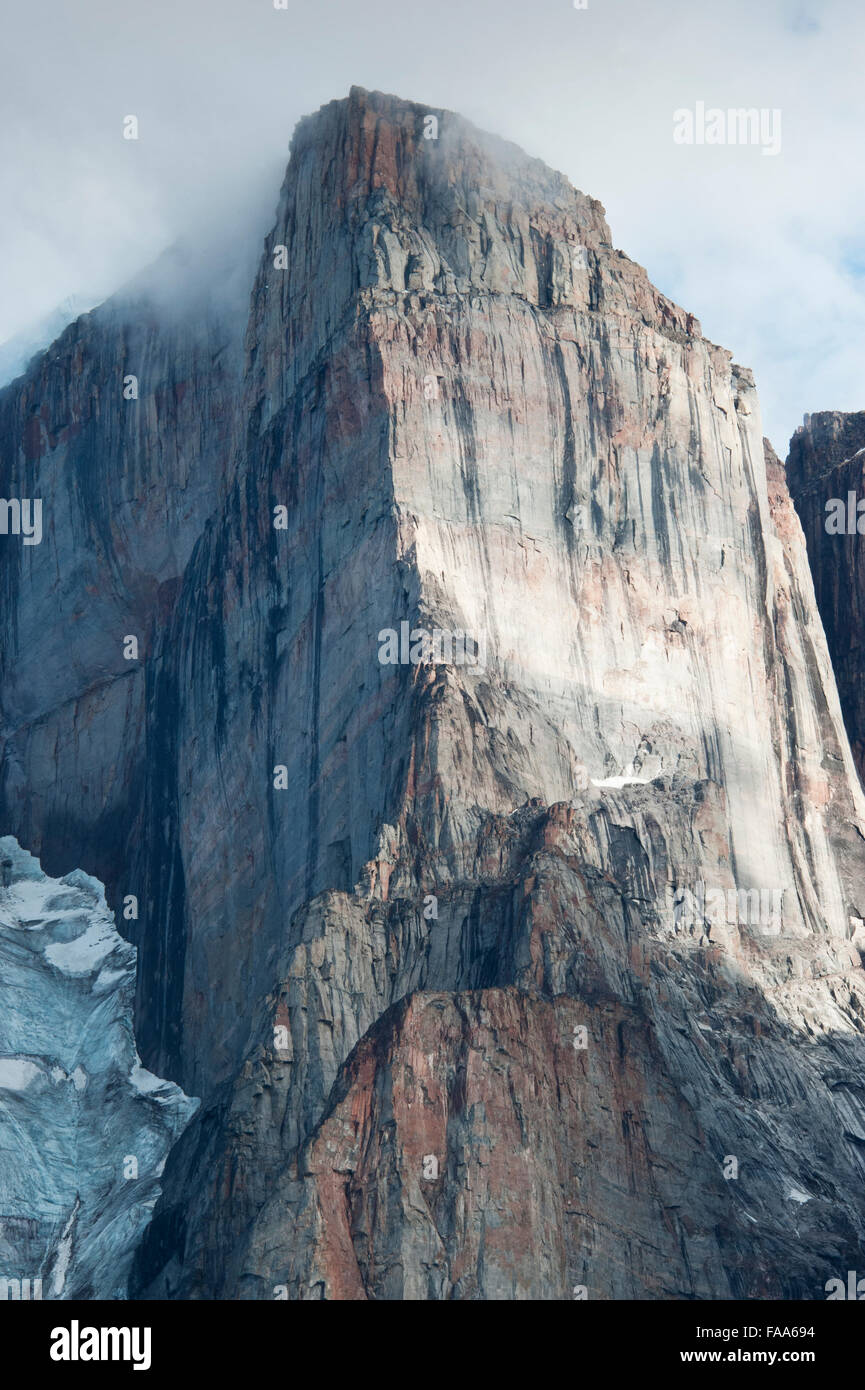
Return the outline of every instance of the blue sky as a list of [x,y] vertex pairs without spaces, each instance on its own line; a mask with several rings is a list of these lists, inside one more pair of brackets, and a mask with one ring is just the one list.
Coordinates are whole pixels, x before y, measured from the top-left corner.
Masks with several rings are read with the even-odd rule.
[[[698,316],[705,332],[755,371],[767,432],[781,454],[804,411],[865,408],[865,11],[860,0],[726,0],[593,0],[581,11],[569,0],[316,0],[277,11],[270,0],[149,0],[143,7],[104,0],[43,0],[6,15],[0,71],[0,152],[6,189],[0,213],[0,341],[39,319],[71,294],[95,299],[109,293],[191,226],[205,246],[214,227],[234,217],[262,236],[276,198],[291,131],[297,118],[357,84],[457,110],[564,171],[575,185],[604,203],[616,244],[646,267],[656,284]],[[674,110],[706,105],[780,110],[783,142],[776,158],[749,146],[677,146],[672,139]],[[121,119],[132,112],[140,117],[140,141],[121,140]]]

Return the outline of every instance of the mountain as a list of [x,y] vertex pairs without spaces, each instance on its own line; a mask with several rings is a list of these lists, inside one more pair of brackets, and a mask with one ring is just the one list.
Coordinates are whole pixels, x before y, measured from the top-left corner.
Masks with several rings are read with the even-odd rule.
[[96,300],[91,296],[69,295],[56,309],[32,326],[19,332],[0,344],[0,386],[4,386],[23,372],[36,354],[46,349],[62,332],[69,323],[92,309]]
[[167,1160],[162,1196],[134,1259],[133,1297],[338,1299],[823,1298],[826,1281],[855,1267],[864,1233],[865,814],[796,514],[777,458],[763,443],[754,379],[612,244],[601,205],[537,161],[450,113],[356,88],[298,125],[272,231],[260,256],[245,327],[216,284],[172,297],[145,286],[76,323],[0,399],[4,496],[44,499],[42,545],[3,538],[0,823],[56,874],[80,867],[104,880],[112,907],[134,895],[139,915],[120,923],[139,950],[135,1029],[144,1064],[203,1102]]

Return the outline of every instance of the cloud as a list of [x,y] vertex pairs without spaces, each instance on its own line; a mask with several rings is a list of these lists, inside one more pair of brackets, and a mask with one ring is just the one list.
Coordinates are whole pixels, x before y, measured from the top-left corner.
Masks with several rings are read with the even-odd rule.
[[[296,119],[358,83],[453,109],[544,159],[605,204],[616,243],[646,267],[657,285],[700,317],[705,331],[756,372],[768,432],[781,453],[805,410],[865,407],[865,284],[860,230],[865,224],[865,182],[860,145],[865,103],[859,60],[865,22],[859,0],[822,0],[818,11],[799,3],[695,5],[692,0],[591,0],[584,11],[567,0],[435,0],[323,0],[276,10],[270,0],[154,0],[144,7],[94,0],[75,7],[48,0],[7,15],[0,82],[0,152],[7,180],[0,218],[0,341],[45,315],[68,295],[101,296],[123,283],[187,229],[205,242],[230,216],[245,222],[250,236],[264,236]],[[672,139],[672,111],[695,104],[782,110],[782,153],[770,160],[754,147],[676,146]],[[122,120],[137,114],[141,139],[123,141]]]

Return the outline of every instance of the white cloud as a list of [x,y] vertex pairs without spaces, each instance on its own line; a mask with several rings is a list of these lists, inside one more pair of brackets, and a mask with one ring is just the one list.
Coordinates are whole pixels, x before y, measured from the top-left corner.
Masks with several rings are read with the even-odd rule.
[[[821,0],[812,7],[797,0],[732,0],[717,6],[685,0],[589,0],[588,10],[575,10],[570,0],[380,0],[297,3],[280,12],[267,0],[153,0],[145,6],[94,0],[72,7],[53,0],[31,7],[19,0],[19,15],[6,14],[0,89],[0,153],[7,179],[0,218],[0,341],[44,315],[70,294],[97,295],[117,287],[192,222],[203,228],[241,206],[264,228],[275,201],[291,130],[298,117],[357,84],[452,108],[545,159],[606,205],[616,244],[645,266],[656,283],[699,317],[705,331],[756,372],[767,431],[781,454],[804,410],[865,408],[865,252],[857,241],[865,224],[865,182],[861,146],[865,109],[860,57],[865,21],[859,0]],[[671,113],[702,99],[708,105],[781,109],[782,153],[770,159],[751,147],[674,146]],[[121,139],[122,117],[139,115],[141,140]]]

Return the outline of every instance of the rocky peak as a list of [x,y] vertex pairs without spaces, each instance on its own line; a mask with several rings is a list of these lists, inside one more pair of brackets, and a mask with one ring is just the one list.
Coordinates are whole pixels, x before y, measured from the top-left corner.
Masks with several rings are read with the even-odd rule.
[[[102,864],[112,893],[139,896],[136,1028],[145,1061],[203,1097],[202,1109],[168,1159],[163,1197],[135,1260],[134,1291],[157,1297],[573,1298],[811,1297],[855,1260],[863,1234],[863,977],[859,956],[865,817],[798,525],[774,458],[764,451],[754,379],[611,245],[601,207],[540,164],[447,112],[356,89],[299,125],[275,220],[254,280],[239,379],[199,329],[155,321],[135,403],[116,394],[123,319],[93,316],[87,433],[38,423],[38,448],[21,452],[33,404],[60,421],[75,392],[71,342],[0,398],[13,482],[68,508],[45,547],[0,555],[8,603],[0,812],[22,840],[70,863]],[[128,665],[120,641],[139,626],[148,638]]]

